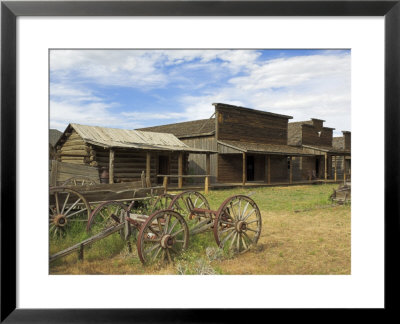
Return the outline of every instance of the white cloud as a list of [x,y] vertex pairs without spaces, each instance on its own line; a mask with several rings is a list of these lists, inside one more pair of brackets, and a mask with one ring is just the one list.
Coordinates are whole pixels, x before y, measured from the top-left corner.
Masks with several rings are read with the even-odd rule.
[[[320,55],[301,56],[260,61],[260,51],[246,50],[70,50],[52,50],[50,63],[52,79],[51,90],[51,125],[65,125],[70,122],[126,128],[136,128],[155,120],[152,124],[160,124],[170,121],[192,120],[210,117],[214,110],[212,103],[221,102],[293,116],[293,121],[319,118],[327,120],[326,125],[341,130],[350,130],[350,55],[342,52],[329,51]],[[181,96],[178,100],[176,108],[162,113],[159,106],[157,112],[147,111],[127,111],[116,114],[111,110],[118,103],[107,103],[101,95],[83,87],[72,86],[76,80],[84,81],[98,85],[132,87],[144,89],[159,88],[167,88],[168,84],[174,82],[177,88],[185,89],[187,94]],[[201,70],[208,77],[203,80],[192,79],[188,73],[195,73]],[[216,83],[221,76],[230,78],[228,83]],[[207,86],[210,81],[214,81],[213,87]]]

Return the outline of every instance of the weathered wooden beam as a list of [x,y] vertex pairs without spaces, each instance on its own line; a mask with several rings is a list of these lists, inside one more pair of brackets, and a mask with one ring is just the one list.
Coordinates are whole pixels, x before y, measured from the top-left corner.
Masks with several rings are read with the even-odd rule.
[[179,152],[178,163],[178,176],[179,174],[178,183],[178,188],[182,188],[183,184],[183,177],[182,179],[183,171],[183,152]]
[[345,156],[343,156],[343,180],[346,181],[346,165]]
[[110,149],[109,154],[109,183],[112,184],[114,183],[114,156],[115,158],[114,150],[112,149]]
[[209,178],[207,175],[205,178],[205,194],[208,194],[209,184]]
[[271,182],[271,162],[270,155],[268,155],[268,170],[267,183],[270,184]]
[[151,164],[151,154],[152,153],[148,152],[146,154],[146,185],[147,187],[151,187],[150,175],[151,169],[150,170]]
[[207,153],[206,156],[206,174],[209,175],[211,174],[211,170],[210,157],[210,153]]
[[245,186],[247,178],[247,174],[246,161],[246,154],[244,151],[242,154],[242,185]]
[[337,181],[337,156],[334,157],[335,161],[335,164],[334,169],[335,167],[334,174],[334,180]]
[[326,152],[324,155],[324,179],[327,180],[328,174],[328,156]]
[[293,165],[292,161],[293,159],[291,155],[289,158],[289,183],[292,184],[293,182]]
[[51,163],[51,169],[49,183],[50,186],[56,186],[57,184],[58,165],[58,161],[54,160],[52,160]]
[[164,176],[163,181],[164,193],[167,193],[168,187],[168,177],[166,176]]

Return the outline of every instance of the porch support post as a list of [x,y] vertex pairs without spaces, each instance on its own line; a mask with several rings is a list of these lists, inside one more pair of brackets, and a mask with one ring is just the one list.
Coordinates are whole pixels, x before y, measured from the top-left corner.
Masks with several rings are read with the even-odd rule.
[[151,161],[151,156],[150,152],[147,152],[146,155],[146,185],[147,187],[151,187],[150,175]]
[[289,159],[289,183],[292,184],[293,182],[293,169],[292,156],[290,156]]
[[247,177],[246,160],[246,154],[244,151],[242,154],[242,185],[245,186]]
[[337,181],[337,156],[333,157],[335,158],[335,167],[334,176],[334,180]]
[[270,155],[268,155],[268,166],[267,183],[270,184],[271,184],[271,162]]
[[183,152],[179,152],[178,163],[178,187],[179,189],[182,188],[183,182],[183,177],[182,179],[183,171]]
[[114,159],[115,153],[113,149],[110,149],[109,154],[109,183],[112,184],[114,183]]
[[210,160],[210,153],[207,153],[206,156],[206,169],[205,186],[205,194],[208,194],[209,181],[210,171],[211,173]]
[[324,155],[324,179],[327,180],[328,172],[328,155],[326,152]]
[[346,181],[346,162],[345,155],[343,155],[343,180]]

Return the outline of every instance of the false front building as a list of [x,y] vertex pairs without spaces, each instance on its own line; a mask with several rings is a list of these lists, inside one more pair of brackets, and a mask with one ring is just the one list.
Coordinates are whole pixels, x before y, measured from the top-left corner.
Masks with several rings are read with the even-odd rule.
[[[282,183],[293,182],[294,176],[292,162],[294,157],[312,157],[313,153],[305,152],[301,146],[288,146],[288,121],[294,117],[220,103],[214,103],[215,111],[213,118],[139,129],[143,131],[150,131],[173,134],[190,147],[219,152],[211,157],[211,166],[209,172],[212,183],[242,183],[251,182],[274,183]],[[204,160],[197,154],[191,153],[188,158],[188,172],[194,174],[207,174],[207,169]]]

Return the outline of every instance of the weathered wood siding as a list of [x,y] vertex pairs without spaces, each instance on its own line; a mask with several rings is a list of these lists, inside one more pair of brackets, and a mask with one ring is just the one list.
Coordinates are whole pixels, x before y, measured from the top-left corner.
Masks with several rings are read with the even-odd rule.
[[289,180],[289,174],[288,161],[286,155],[285,157],[279,156],[272,156],[270,157],[271,165],[271,182],[288,182]]
[[217,140],[231,140],[253,142],[269,144],[287,144],[288,126],[288,119],[250,111],[242,111],[234,109],[219,107],[217,111]]
[[224,183],[237,182],[242,182],[242,154],[218,154],[218,182]]
[[349,150],[351,150],[351,133],[349,132],[343,132],[344,142],[344,149]]
[[335,157],[337,160],[337,180],[341,180],[343,179],[344,171],[344,162],[346,159],[346,174],[348,179],[351,172],[351,161],[350,157],[343,158],[345,157],[343,156],[337,156],[332,158],[332,167],[330,171],[331,178],[334,179],[334,175]]
[[[184,138],[179,139],[190,147],[211,150],[217,151],[217,142],[214,136],[204,136],[200,137]],[[189,154],[188,159],[187,174],[200,175],[206,175],[206,154]],[[217,180],[217,154],[210,154],[210,171],[211,175],[210,179],[210,183],[215,183]],[[201,178],[188,178],[186,183],[203,183],[205,179]]]
[[[229,183],[242,182],[242,167],[243,165],[242,154],[218,154],[218,182],[223,183]],[[289,178],[289,173],[287,157],[275,156],[270,156],[271,167],[271,182],[288,182]],[[267,182],[267,172],[268,166],[266,162],[267,157],[263,155],[254,155],[254,164],[255,168],[254,173],[254,181],[262,181]]]
[[91,178],[97,182],[99,182],[99,173],[97,168],[86,165],[82,165],[60,162],[52,159],[49,163],[49,173],[50,177],[49,181],[49,185],[52,186],[60,185],[67,180],[73,177],[77,177],[82,176]]
[[326,128],[322,128],[321,131],[320,129],[321,133],[319,137],[318,132],[319,130],[315,127],[310,125],[302,125],[302,144],[305,145],[322,146],[326,146],[331,147],[332,145],[332,139],[333,133],[332,129]]

